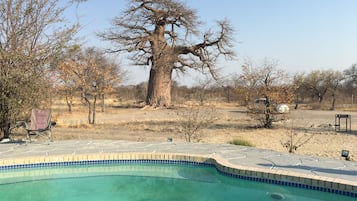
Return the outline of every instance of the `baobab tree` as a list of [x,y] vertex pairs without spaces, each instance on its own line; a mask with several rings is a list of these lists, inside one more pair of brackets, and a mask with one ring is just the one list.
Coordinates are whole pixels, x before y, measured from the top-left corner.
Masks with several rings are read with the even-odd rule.
[[217,78],[217,71],[216,62],[219,57],[231,58],[235,55],[232,49],[232,39],[233,29],[227,20],[217,21],[219,29],[217,32],[211,30],[203,32],[198,29],[201,23],[198,19],[197,12],[178,0],[129,0],[129,7],[119,16],[113,19],[113,28],[99,35],[105,40],[112,41],[116,46],[109,51],[114,52],[128,52],[136,65],[144,65],[150,67],[150,72],[146,100],[146,105],[157,106],[162,106],[166,107],[171,105],[171,94],[172,74],[175,69],[183,73],[189,68],[211,74],[213,78]]

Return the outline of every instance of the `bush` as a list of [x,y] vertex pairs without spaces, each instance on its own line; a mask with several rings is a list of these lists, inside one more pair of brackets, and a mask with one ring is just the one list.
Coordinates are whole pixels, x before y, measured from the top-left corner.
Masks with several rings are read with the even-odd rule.
[[243,146],[254,147],[254,145],[250,142],[248,140],[242,139],[232,139],[234,140],[227,142],[230,144]]
[[181,111],[177,113],[179,117],[180,121],[180,126],[179,124],[178,132],[182,134],[187,142],[195,141],[199,141],[200,139],[200,131],[213,123],[213,122],[217,120],[217,116],[216,118],[217,113],[215,109],[213,107],[209,108],[190,106],[190,108]]

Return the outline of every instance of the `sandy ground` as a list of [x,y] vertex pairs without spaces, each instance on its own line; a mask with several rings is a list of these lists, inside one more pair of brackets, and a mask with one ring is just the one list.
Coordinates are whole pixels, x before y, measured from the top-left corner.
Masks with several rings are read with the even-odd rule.
[[[287,152],[287,148],[282,145],[291,139],[291,134],[293,134],[293,140],[295,145],[303,144],[294,152],[297,154],[326,157],[338,159],[343,159],[341,156],[341,150],[345,149],[350,150],[351,160],[357,160],[357,125],[355,126],[353,118],[357,116],[356,112],[299,110],[291,111],[289,120],[274,123],[275,127],[271,129],[256,128],[257,123],[253,120],[245,113],[244,108],[226,107],[213,110],[214,121],[201,130],[193,139],[194,143],[227,143],[235,139],[244,140],[250,142],[254,147],[274,150],[282,152]],[[96,125],[87,125],[87,113],[75,111],[71,114],[63,110],[53,110],[53,118],[57,121],[57,125],[53,130],[54,141],[72,139],[107,139],[137,141],[167,141],[169,137],[175,142],[181,142],[185,141],[184,135],[179,131],[183,129],[181,121],[183,109],[156,109],[148,108],[144,109],[138,108],[107,108],[105,113],[97,112],[96,121]],[[350,114],[352,117],[352,132],[335,132],[335,114]],[[23,137],[18,130],[18,138]],[[304,143],[309,138],[310,140]]]

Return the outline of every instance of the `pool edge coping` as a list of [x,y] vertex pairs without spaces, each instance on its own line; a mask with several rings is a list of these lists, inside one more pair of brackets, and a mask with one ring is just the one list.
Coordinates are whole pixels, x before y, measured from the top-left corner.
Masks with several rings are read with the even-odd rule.
[[78,154],[51,155],[47,156],[42,156],[24,157],[13,159],[0,159],[0,168],[5,169],[8,167],[12,168],[23,165],[40,164],[63,163],[67,162],[96,161],[130,160],[142,160],[165,161],[182,161],[212,164],[220,172],[229,176],[240,176],[262,182],[266,181],[266,183],[275,182],[285,182],[290,185],[291,184],[304,185],[308,187],[314,187],[314,190],[320,190],[330,189],[338,194],[346,192],[353,193],[353,197],[357,197],[357,182],[341,179],[295,172],[293,171],[270,169],[233,164],[218,154],[193,154],[171,153],[167,153],[153,152],[149,153],[145,152],[124,152],[120,153],[100,153]]

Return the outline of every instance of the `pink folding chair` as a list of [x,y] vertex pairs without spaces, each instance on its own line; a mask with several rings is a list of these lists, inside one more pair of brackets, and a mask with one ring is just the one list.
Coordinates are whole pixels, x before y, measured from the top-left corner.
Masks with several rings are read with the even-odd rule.
[[51,120],[51,110],[49,109],[32,109],[30,122],[24,122],[24,128],[26,129],[27,133],[27,139],[30,143],[31,141],[31,137],[32,137],[36,138],[40,136],[44,136],[48,138],[48,142],[52,142],[53,141],[51,128],[56,125],[56,122],[52,121]]

